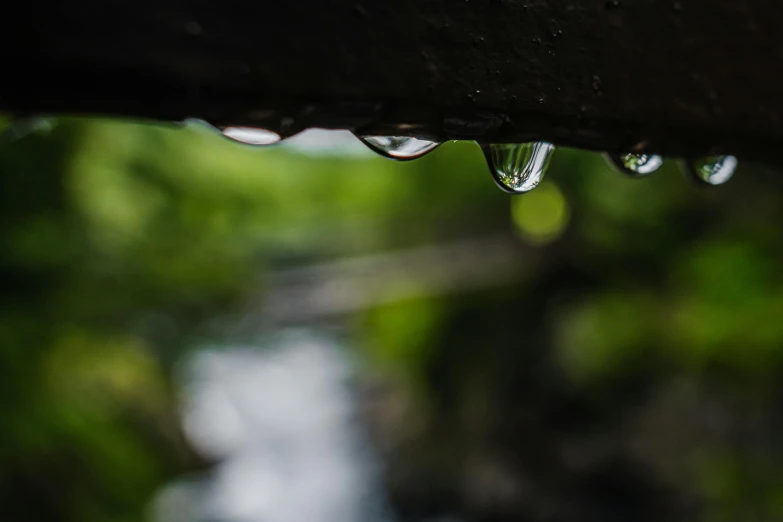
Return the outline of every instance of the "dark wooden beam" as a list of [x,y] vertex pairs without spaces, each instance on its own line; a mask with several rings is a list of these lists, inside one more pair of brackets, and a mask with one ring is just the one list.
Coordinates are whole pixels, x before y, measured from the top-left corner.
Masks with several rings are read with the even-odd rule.
[[504,142],[543,139],[559,144],[619,152],[636,149],[672,155],[698,155],[712,150],[772,162],[783,139],[783,4],[775,0],[304,0],[276,2],[259,0],[140,0],[136,1],[78,0],[71,2],[25,2],[16,18],[7,17],[0,39],[4,79],[0,84],[0,110],[19,112],[105,114],[173,121],[195,116],[219,124],[257,125],[289,134],[310,126],[345,127],[372,134],[385,133]]

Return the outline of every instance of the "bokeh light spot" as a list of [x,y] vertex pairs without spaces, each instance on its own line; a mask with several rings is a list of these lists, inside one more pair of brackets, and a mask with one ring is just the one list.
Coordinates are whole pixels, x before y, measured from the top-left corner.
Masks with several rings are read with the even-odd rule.
[[522,197],[511,198],[511,217],[516,230],[526,239],[535,244],[544,244],[552,242],[562,235],[568,223],[569,217],[569,210],[568,205],[562,193],[555,183],[546,180],[538,186],[535,190]]

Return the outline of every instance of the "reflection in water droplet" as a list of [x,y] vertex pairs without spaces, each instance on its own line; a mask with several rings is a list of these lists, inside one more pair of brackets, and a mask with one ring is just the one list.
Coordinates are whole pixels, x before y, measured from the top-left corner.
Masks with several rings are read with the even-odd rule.
[[543,142],[515,144],[494,144],[482,146],[485,156],[494,179],[501,189],[510,193],[523,193],[534,189],[541,181],[551,158],[552,153],[555,147],[551,143]]
[[738,162],[735,156],[728,155],[723,156],[709,156],[687,162],[687,170],[697,181],[711,185],[720,185],[731,179],[736,169]]
[[275,132],[264,129],[248,127],[226,127],[221,130],[223,135],[232,140],[246,144],[257,145],[267,145],[279,142],[281,140],[281,136]]
[[364,136],[359,138],[363,143],[376,152],[382,155],[393,159],[404,160],[414,159],[422,156],[435,149],[441,143],[416,138],[401,136]]
[[660,155],[646,154],[639,154],[629,153],[620,155],[606,154],[607,161],[623,173],[632,177],[640,177],[645,176],[659,169],[663,163],[663,159]]

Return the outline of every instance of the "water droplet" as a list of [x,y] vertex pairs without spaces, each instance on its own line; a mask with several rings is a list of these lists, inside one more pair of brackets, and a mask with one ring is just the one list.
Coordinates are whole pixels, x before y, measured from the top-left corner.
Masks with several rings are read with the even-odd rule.
[[627,153],[619,155],[610,154],[606,154],[607,161],[621,172],[632,177],[641,177],[650,174],[659,169],[663,163],[663,159],[660,155]]
[[736,156],[726,155],[719,156],[710,156],[686,162],[686,168],[690,175],[699,182],[711,185],[720,185],[731,179],[736,169],[738,162]]
[[493,178],[501,189],[510,193],[525,193],[535,188],[543,178],[555,147],[550,143],[542,142],[519,144],[493,144],[481,146],[486,158]]
[[222,128],[218,128],[204,120],[196,118],[188,118],[183,121],[187,126],[195,126],[205,128],[211,131],[220,133],[231,140],[246,144],[257,145],[267,145],[279,142],[283,138],[277,133],[266,129],[240,126],[231,126]]
[[359,138],[363,143],[376,152],[391,159],[404,160],[408,160],[421,157],[435,149],[441,143],[432,141],[403,136],[364,136]]
[[226,127],[221,130],[222,134],[231,140],[247,144],[256,145],[267,145],[279,142],[281,140],[281,136],[275,132],[264,129],[249,127],[241,127],[233,126],[231,127]]

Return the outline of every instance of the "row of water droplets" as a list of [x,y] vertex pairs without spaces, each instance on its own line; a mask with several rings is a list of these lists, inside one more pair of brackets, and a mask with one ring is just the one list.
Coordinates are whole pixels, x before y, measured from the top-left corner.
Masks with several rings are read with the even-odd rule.
[[[543,179],[555,148],[551,143],[540,141],[520,144],[490,144],[481,146],[494,180],[501,189],[509,193],[520,194],[534,189]],[[372,150],[386,157],[397,160],[412,160],[423,156],[440,146],[440,142],[404,136],[359,136],[360,140]],[[720,185],[729,180],[733,175],[738,163],[736,157],[728,155],[717,155],[682,162],[687,174],[697,181],[709,185]],[[606,154],[607,160],[622,173],[635,178],[647,176],[660,168],[664,159],[659,155],[639,153],[628,153],[619,155]],[[281,135],[268,130],[246,127],[226,127],[220,130],[223,135],[235,141],[255,145],[267,145],[281,141]]]

